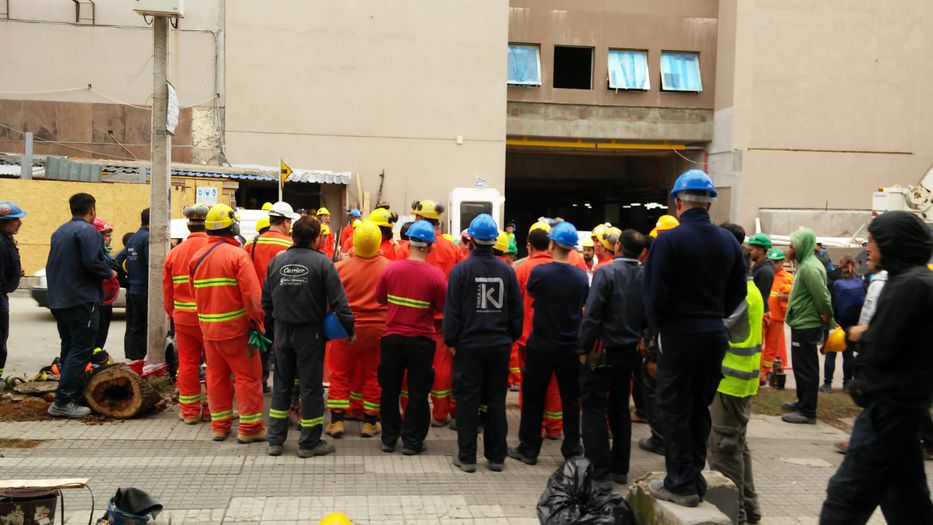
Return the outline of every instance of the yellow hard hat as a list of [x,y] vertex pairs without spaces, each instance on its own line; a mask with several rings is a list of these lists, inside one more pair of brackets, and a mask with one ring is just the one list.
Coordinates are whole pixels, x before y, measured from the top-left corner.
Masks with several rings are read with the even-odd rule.
[[680,224],[677,218],[671,215],[662,215],[658,220],[655,227],[649,235],[652,237],[657,237],[658,233],[676,228]]
[[445,209],[442,204],[435,203],[434,201],[425,199],[425,200],[416,201],[412,203],[412,214],[420,216],[428,219],[439,220]]
[[352,225],[354,228],[359,226],[361,224],[362,220],[363,219],[355,219],[352,221]]
[[493,245],[493,249],[504,253],[508,251],[509,241],[509,237],[507,232],[503,231],[499,231],[495,244]]
[[257,220],[256,224],[256,228],[257,232],[261,232],[262,230],[271,227],[269,215],[263,215]]
[[595,226],[591,231],[591,237],[594,239],[600,239],[604,230],[606,229],[608,223],[603,223]]
[[594,243],[592,237],[590,237],[582,240],[581,245],[584,248],[592,248],[594,247]]
[[326,236],[331,234],[331,230],[328,224],[322,224],[321,227],[321,237]]
[[209,231],[216,231],[228,228],[238,221],[238,217],[235,211],[231,207],[224,204],[215,204],[209,211],[205,220],[205,228]]
[[614,226],[604,227],[598,239],[601,245],[608,250],[613,251],[615,244],[621,236],[622,230]]
[[319,522],[319,525],[353,525],[347,516],[342,513],[336,512],[328,515]]
[[262,205],[261,209],[264,211],[269,211],[272,207],[272,203],[270,202],[266,202]]
[[455,242],[455,237],[448,233],[442,233],[441,236],[452,243]]
[[392,225],[390,219],[392,214],[387,210],[383,208],[375,208],[371,213],[367,219],[372,222],[377,226],[382,227],[391,227]]
[[845,351],[847,346],[845,330],[839,326],[836,326],[829,334],[824,348],[826,352],[832,352],[836,353]]
[[378,253],[382,240],[382,234],[377,224],[369,220],[362,220],[355,228],[353,234],[353,250],[356,255],[365,258],[369,258],[373,257]]
[[316,216],[322,216],[326,215],[328,216],[332,214],[329,211],[326,207],[322,207],[317,210]]
[[543,221],[536,221],[529,229],[529,235],[533,231],[541,229],[547,233],[550,233],[551,227],[547,222]]

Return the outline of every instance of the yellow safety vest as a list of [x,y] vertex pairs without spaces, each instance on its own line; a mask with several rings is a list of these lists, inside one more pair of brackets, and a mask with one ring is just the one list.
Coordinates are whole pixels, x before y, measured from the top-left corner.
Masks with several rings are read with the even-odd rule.
[[[734,324],[737,328],[731,331],[729,345],[722,362],[721,371],[724,377],[721,381],[718,389],[720,393],[736,397],[748,397],[753,396],[757,393],[759,385],[762,338],[762,324],[764,309],[764,302],[759,290],[752,280],[748,278],[747,285],[747,291],[744,308],[740,309],[738,321]],[[748,336],[740,341],[734,341],[736,333]]]

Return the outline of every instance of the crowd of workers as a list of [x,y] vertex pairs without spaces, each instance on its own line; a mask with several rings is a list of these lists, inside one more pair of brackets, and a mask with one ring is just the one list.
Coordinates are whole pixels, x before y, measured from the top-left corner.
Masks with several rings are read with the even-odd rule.
[[[854,260],[843,259],[838,272],[824,264],[812,230],[798,229],[785,253],[760,232],[748,237],[738,224],[713,225],[708,212],[718,193],[704,172],[690,169],[678,178],[671,192],[677,214],[663,216],[649,235],[605,224],[597,226],[578,253],[579,231],[567,221],[541,219],[530,227],[527,237],[528,258],[515,262],[514,224],[501,231],[492,216],[479,214],[461,234],[459,246],[439,228],[444,206],[425,199],[412,204],[415,221],[401,226],[401,241],[394,240],[393,226],[399,217],[385,204],[366,217],[352,209],[338,241],[325,208],[314,216],[297,214],[285,201],[267,205],[268,221],[245,246],[240,239],[236,211],[224,204],[187,206],[189,237],[170,252],[163,266],[165,308],[174,325],[178,348],[179,417],[188,425],[210,420],[214,441],[227,440],[238,417],[238,442],[268,441],[268,455],[282,455],[290,424],[300,427],[299,457],[330,454],[336,447],[323,436],[343,437],[345,420],[362,420],[363,437],[379,436],[383,453],[422,454],[429,427],[449,425],[458,432],[458,452],[452,463],[467,474],[477,470],[477,431],[484,432],[483,453],[491,471],[502,471],[507,457],[535,465],[545,437],[560,439],[564,458],[583,454],[593,462],[595,484],[604,489],[628,482],[632,420],[648,419],[652,435],[638,446],[665,456],[667,476],[648,485],[654,497],[694,507],[706,496],[705,463],[736,482],[740,523],[761,520],[746,435],[753,395],[772,378],[774,361],[787,362],[783,325],[789,325],[797,398],[783,418],[788,423],[815,424],[819,383],[818,345],[833,356],[843,346],[844,386],[865,411],[857,418],[843,464],[830,482],[822,518],[824,523],[863,523],[879,503],[890,523],[933,517],[922,461],[921,432],[929,429],[933,379],[929,334],[933,332],[933,273],[925,267],[933,247],[929,229],[914,215],[892,212],[876,218],[869,227],[866,267],[875,275],[866,294]],[[84,367],[98,338],[105,283],[117,278],[91,195],[78,193],[69,200],[74,218],[54,232],[48,264],[49,302],[62,338],[62,378],[50,415],[80,418],[90,410],[80,404]],[[131,265],[147,262],[147,211],[119,258]],[[520,389],[521,417],[517,443],[508,447],[505,399],[510,386]],[[3,243],[10,243],[25,213],[10,202],[0,203]],[[127,359],[142,359],[136,337],[128,310]],[[134,283],[131,271],[131,302],[145,308],[145,279]],[[273,376],[271,408],[263,415],[264,370]],[[14,278],[4,258],[4,293]],[[203,362],[207,364],[204,389],[198,376]],[[785,270],[785,259],[795,262],[795,275]],[[329,391],[324,399],[325,368],[329,370]],[[826,375],[832,378],[832,361],[826,360]],[[630,392],[638,409],[630,415]]]

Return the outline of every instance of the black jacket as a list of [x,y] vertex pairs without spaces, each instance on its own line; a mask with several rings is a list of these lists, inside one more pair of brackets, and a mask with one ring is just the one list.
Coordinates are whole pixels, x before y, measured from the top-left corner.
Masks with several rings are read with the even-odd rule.
[[12,237],[0,234],[0,294],[7,294],[11,293],[17,289],[20,281],[21,273],[21,263],[18,249]]
[[732,234],[712,223],[706,210],[695,207],[682,213],[679,227],[661,233],[652,244],[646,264],[644,280],[644,299],[649,322],[663,333],[667,331],[686,334],[720,332],[724,330],[723,319],[729,317],[745,298],[747,292],[745,263],[742,249]]
[[764,301],[764,312],[769,312],[768,300],[770,296],[776,270],[772,261],[766,259],[752,266],[752,277],[755,285],[761,294]]
[[[293,246],[282,252],[270,261],[267,274],[262,287],[262,307],[268,323],[269,317],[273,318],[275,323],[321,325],[327,312],[333,310],[349,336],[354,336],[354,319],[342,284],[333,262],[321,252],[308,248]],[[272,327],[267,325],[267,332]]]
[[125,249],[120,252],[115,260],[121,267],[125,262],[128,279],[127,293],[134,295],[148,295],[149,254],[149,239],[150,235],[148,225],[137,230],[127,242]]
[[876,399],[928,410],[933,399],[933,273],[926,266],[933,251],[933,240],[927,226],[918,218],[906,212],[888,212],[874,219],[867,229],[880,248],[882,265],[888,273],[888,280],[879,297],[877,308],[867,330],[860,340],[860,352],[856,360],[854,378],[849,385],[854,399],[863,407]]
[[602,267],[595,273],[585,307],[585,316],[581,326],[579,342],[580,353],[585,353],[591,350],[597,338],[602,338],[604,348],[624,347],[632,345],[637,342],[646,326],[645,308],[642,295],[643,279],[643,268],[637,260],[621,257],[615,257],[611,264]]
[[63,309],[90,303],[101,304],[103,300],[102,280],[112,277],[112,271],[105,259],[104,252],[101,247],[101,236],[91,224],[80,218],[76,217],[61,226],[52,234],[50,250],[46,267],[48,286],[48,304],[51,309]]
[[490,247],[480,246],[475,249],[467,259],[459,263],[451,270],[445,303],[443,325],[444,338],[446,346],[461,348],[483,348],[491,346],[511,344],[521,336],[523,325],[523,309],[521,292],[513,269],[493,255]]

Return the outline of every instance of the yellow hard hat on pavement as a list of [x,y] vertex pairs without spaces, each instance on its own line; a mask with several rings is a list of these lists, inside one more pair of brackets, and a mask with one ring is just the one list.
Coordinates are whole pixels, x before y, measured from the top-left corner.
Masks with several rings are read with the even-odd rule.
[[446,208],[442,205],[431,200],[426,199],[424,200],[416,201],[412,203],[412,214],[428,219],[439,220],[445,209]]
[[373,257],[378,253],[382,240],[382,235],[378,226],[373,222],[369,220],[363,220],[355,228],[353,232],[353,250],[355,255],[365,258],[369,258]]
[[671,215],[662,215],[658,220],[654,229],[648,234],[652,237],[657,237],[658,233],[669,230],[673,229],[679,226],[679,222],[677,218]]
[[235,211],[231,207],[224,204],[215,204],[209,211],[205,220],[205,228],[209,231],[216,231],[225,229],[230,227],[237,222],[238,217]]
[[507,232],[503,231],[499,231],[495,244],[493,245],[493,249],[504,253],[508,252],[509,242],[509,237]]
[[269,215],[263,215],[257,220],[256,225],[256,232],[262,232],[263,229],[267,229],[271,227]]
[[551,227],[547,222],[543,221],[536,221],[529,229],[529,235],[533,231],[538,230],[542,230],[546,232],[546,233],[550,233]]
[[845,351],[847,346],[845,329],[837,325],[829,334],[824,348],[826,352],[832,352],[836,353]]
[[319,525],[353,525],[347,516],[342,513],[336,512],[328,515],[319,522]]
[[391,213],[387,209],[381,208],[375,208],[371,213],[367,219],[372,222],[377,226],[382,227],[392,227],[391,220]]
[[329,211],[326,207],[322,207],[317,210],[316,216],[323,216],[327,215],[328,216],[332,214]]
[[603,229],[598,239],[601,245],[609,251],[615,251],[615,244],[621,236],[622,232],[618,227],[610,226]]
[[269,211],[272,207],[273,206],[271,202],[266,202],[262,205],[261,209],[264,211]]

